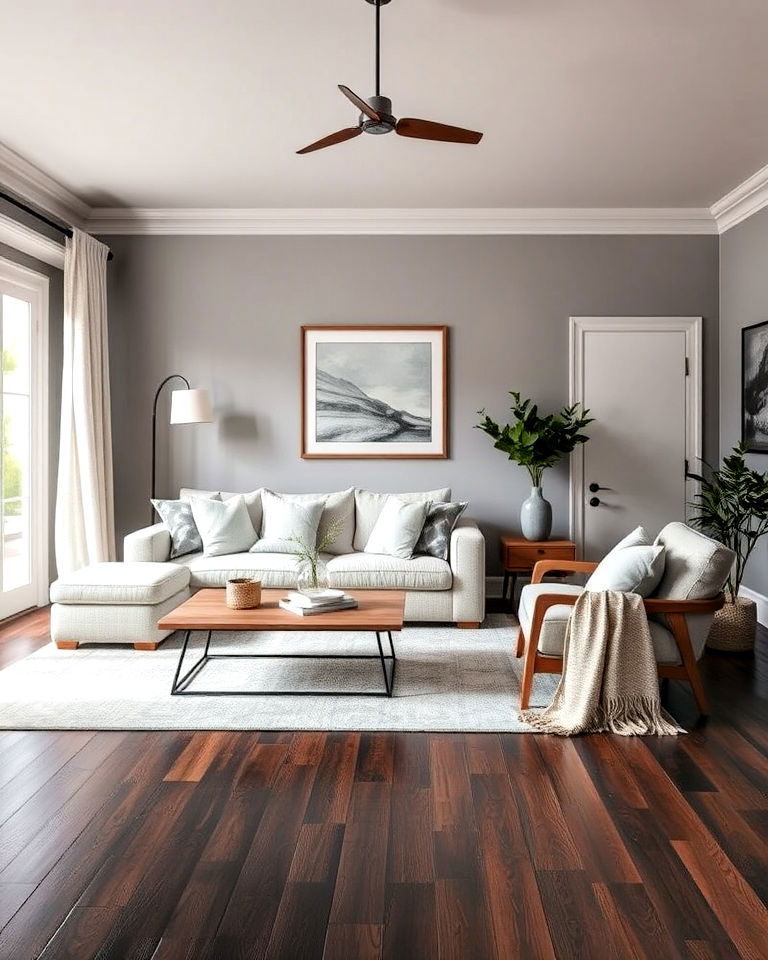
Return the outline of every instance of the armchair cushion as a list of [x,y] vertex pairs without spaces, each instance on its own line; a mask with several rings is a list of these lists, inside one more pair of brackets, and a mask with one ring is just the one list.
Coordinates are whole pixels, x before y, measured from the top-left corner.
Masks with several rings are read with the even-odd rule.
[[656,538],[656,544],[663,546],[665,551],[665,568],[663,577],[653,596],[658,598],[681,599],[709,599],[717,596],[722,590],[727,580],[735,559],[734,552],[717,541],[680,522],[673,522],[666,525]]
[[664,548],[660,545],[631,545],[619,549],[615,548],[606,555],[585,584],[585,589],[592,591],[610,590],[636,593],[643,597],[649,596],[661,581],[665,563]]
[[[573,608],[571,604],[551,606],[546,610],[539,637],[538,651],[545,656],[562,657],[566,627]],[[518,614],[520,624],[526,637],[530,636],[536,598],[540,595],[560,594],[577,597],[584,589],[575,585],[548,582],[523,586]],[[676,642],[672,634],[664,623],[660,622],[661,618],[649,617],[649,627],[657,663],[680,664],[680,657]],[[714,615],[705,613],[686,616],[686,620],[694,653],[697,659],[702,655],[712,621]]]

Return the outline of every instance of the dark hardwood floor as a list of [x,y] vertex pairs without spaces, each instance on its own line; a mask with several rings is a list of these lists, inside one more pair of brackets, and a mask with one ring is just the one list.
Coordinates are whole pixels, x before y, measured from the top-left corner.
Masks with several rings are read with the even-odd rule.
[[[186,733],[0,732],[0,957],[88,960],[252,960],[263,957],[308,960],[542,958],[696,960],[768,957],[768,758],[768,637],[762,632],[756,657],[706,654],[703,665],[714,716],[679,739],[362,733]],[[47,613],[42,610],[0,628],[0,667],[47,643]],[[692,701],[685,688],[670,683],[666,704],[686,725],[696,722]]]

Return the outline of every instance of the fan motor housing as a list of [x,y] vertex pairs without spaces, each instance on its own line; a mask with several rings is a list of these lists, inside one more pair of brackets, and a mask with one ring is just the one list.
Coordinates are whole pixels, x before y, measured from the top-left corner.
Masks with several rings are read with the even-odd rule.
[[367,102],[380,117],[379,121],[374,120],[363,114],[360,115],[360,124],[364,132],[376,135],[386,134],[393,131],[396,124],[396,120],[392,113],[392,104],[389,98],[381,96],[374,96],[367,98]]

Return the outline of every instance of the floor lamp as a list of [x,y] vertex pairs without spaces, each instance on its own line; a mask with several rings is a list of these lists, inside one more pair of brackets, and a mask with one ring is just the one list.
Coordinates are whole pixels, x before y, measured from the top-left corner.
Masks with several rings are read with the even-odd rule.
[[[176,379],[181,380],[185,385],[184,389],[172,390],[169,424],[196,423],[208,423],[214,421],[209,392],[204,389],[192,389],[186,377],[178,374],[174,374],[165,378],[158,387],[154,398],[152,420],[152,465],[151,498],[155,499],[156,493],[157,414],[158,401],[164,387],[170,382]],[[154,508],[152,508],[151,519],[154,519]]]

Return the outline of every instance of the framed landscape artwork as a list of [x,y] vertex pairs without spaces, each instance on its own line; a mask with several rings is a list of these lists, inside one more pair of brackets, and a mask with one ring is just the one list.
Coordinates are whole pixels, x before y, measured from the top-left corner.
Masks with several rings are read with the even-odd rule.
[[742,440],[747,446],[749,452],[760,453],[768,453],[768,320],[742,329]]
[[304,326],[302,332],[302,458],[447,458],[447,402],[448,329],[443,326]]

